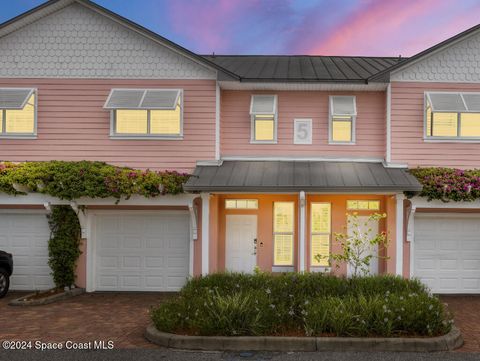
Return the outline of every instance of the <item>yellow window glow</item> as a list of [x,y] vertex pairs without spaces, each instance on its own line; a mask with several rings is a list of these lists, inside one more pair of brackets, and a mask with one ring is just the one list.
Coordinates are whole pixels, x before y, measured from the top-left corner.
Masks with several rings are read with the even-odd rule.
[[116,111],[116,133],[121,134],[147,134],[147,110],[128,110],[120,109]]
[[289,265],[293,265],[294,252],[293,248],[294,238],[294,202],[274,202],[274,218],[273,222],[274,238],[274,264],[282,266]]
[[460,135],[463,137],[480,137],[480,113],[461,113],[461,120]]
[[4,132],[3,131],[3,116],[4,112],[3,109],[0,109],[0,133]]
[[458,133],[457,134],[458,128],[457,120],[458,114],[456,113],[433,113],[432,136],[441,137],[456,137]]
[[181,108],[180,101],[175,110],[150,110],[150,131],[152,134],[175,135],[180,135],[181,131]]
[[280,266],[286,266],[293,265],[293,235],[289,234],[276,234],[274,237],[274,264]]
[[6,110],[6,125],[5,129],[6,133],[34,133],[35,113],[35,96],[33,93],[24,108],[20,110]]
[[347,210],[379,210],[380,208],[380,201],[376,200],[347,200]]
[[337,142],[352,142],[352,117],[334,117],[332,120],[332,141]]
[[275,120],[273,115],[255,115],[254,122],[254,140],[259,141],[273,141],[274,139]]
[[427,136],[432,136],[432,126],[431,128],[432,122],[432,114],[431,107],[429,106],[427,106],[426,113],[426,122]]
[[[311,203],[311,253],[310,258],[312,266],[322,266],[324,267],[329,266],[330,242],[331,224],[331,203]],[[322,256],[320,260],[316,258],[317,255]]]

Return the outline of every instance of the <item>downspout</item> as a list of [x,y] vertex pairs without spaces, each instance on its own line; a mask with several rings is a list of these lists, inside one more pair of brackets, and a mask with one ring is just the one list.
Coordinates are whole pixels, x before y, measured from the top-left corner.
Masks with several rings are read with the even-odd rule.
[[389,83],[387,87],[386,96],[386,159],[387,167],[391,162],[391,83]]
[[216,161],[220,161],[220,88],[217,80],[216,85],[216,103],[215,124],[215,159]]

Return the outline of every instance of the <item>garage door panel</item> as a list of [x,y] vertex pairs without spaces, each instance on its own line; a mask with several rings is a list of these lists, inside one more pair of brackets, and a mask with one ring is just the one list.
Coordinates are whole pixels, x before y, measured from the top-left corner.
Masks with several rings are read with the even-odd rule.
[[[184,284],[188,276],[190,231],[189,216],[188,212],[172,214],[162,212],[157,214],[131,215],[133,214],[100,215],[96,216],[96,244],[97,254],[96,268],[97,290],[126,291],[178,291]],[[115,243],[118,247],[105,247],[104,243],[111,245]],[[112,224],[119,224],[119,229],[113,229]],[[113,218],[117,218],[116,222]]]
[[432,214],[417,214],[415,218],[415,234],[413,248],[414,256],[413,275],[428,285],[434,293],[480,293],[480,245],[480,216],[471,215],[447,214],[438,215]]

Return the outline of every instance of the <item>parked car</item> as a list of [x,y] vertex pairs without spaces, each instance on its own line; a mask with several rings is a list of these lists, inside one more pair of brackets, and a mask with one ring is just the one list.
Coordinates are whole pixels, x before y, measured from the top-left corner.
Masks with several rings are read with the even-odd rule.
[[10,277],[13,271],[13,259],[12,254],[0,250],[0,298],[4,297],[7,293],[9,288],[10,281]]

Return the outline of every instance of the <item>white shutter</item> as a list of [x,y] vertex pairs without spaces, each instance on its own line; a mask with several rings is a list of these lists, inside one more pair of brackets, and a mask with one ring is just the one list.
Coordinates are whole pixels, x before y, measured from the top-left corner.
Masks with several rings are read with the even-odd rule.
[[108,98],[103,108],[110,109],[138,109],[145,93],[145,89],[112,89]]
[[250,112],[251,115],[260,114],[276,114],[277,102],[276,95],[252,95],[251,101]]
[[462,95],[466,105],[468,109],[468,111],[473,112],[480,112],[480,93],[463,93]]
[[147,90],[140,107],[146,109],[158,109],[173,110],[176,108],[180,94],[180,90],[174,89],[156,89],[152,90]]
[[354,96],[331,96],[331,113],[333,116],[348,115],[352,116],[356,115],[356,104]]
[[427,93],[427,97],[429,98],[432,109],[432,111],[460,112],[466,111],[467,110],[463,101],[461,94],[457,93]]
[[34,89],[28,88],[29,89],[21,88],[0,88],[0,109],[23,109],[28,100],[34,91]]

